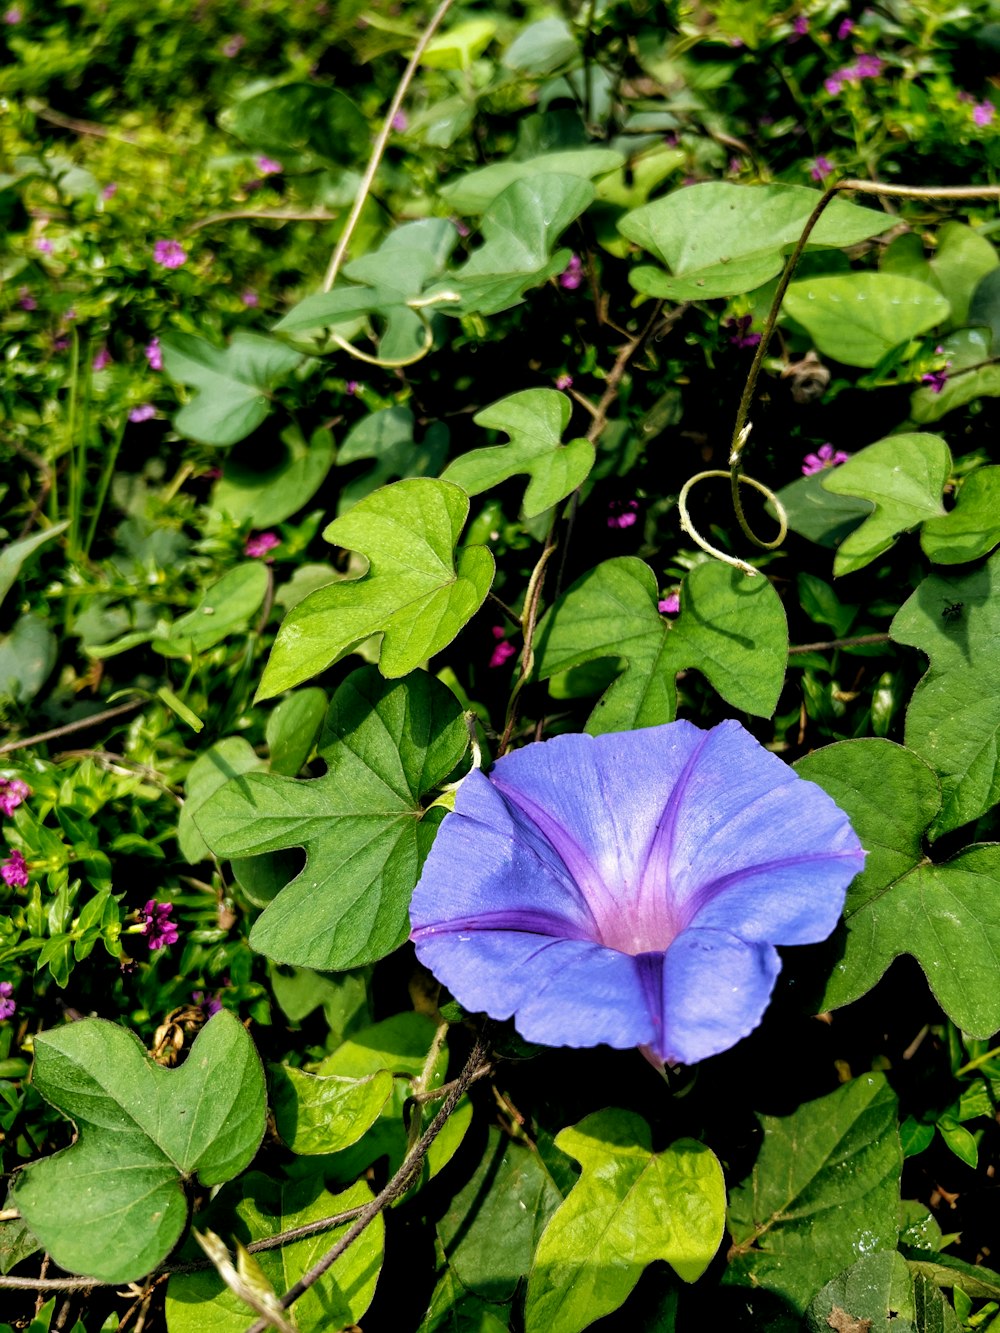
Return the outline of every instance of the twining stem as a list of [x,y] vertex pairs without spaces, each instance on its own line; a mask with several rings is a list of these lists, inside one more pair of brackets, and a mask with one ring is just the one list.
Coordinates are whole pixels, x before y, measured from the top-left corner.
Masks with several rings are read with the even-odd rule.
[[886,643],[892,641],[888,633],[882,632],[798,645],[790,646],[788,650],[789,654],[799,654],[808,652],[829,650],[842,647]]

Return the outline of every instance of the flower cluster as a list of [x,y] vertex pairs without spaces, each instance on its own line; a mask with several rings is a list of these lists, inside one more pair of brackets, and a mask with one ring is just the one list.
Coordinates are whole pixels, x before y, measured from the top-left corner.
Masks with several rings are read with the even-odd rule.
[[13,815],[14,811],[30,794],[30,789],[26,783],[20,779],[0,777],[0,812],[9,817]]
[[801,471],[804,476],[809,476],[838,466],[847,461],[850,456],[846,451],[834,450],[832,443],[823,443],[816,452],[807,454],[803,459]]
[[17,1007],[15,1002],[12,997],[14,988],[12,982],[0,982],[0,1021],[4,1021],[12,1017],[15,1012]]
[[863,79],[879,77],[885,68],[885,61],[880,57],[870,54],[862,54],[851,64],[837,70],[824,80],[824,87],[831,96],[839,95],[845,83],[857,86]]
[[504,627],[499,625],[492,627],[493,638],[497,641],[488,664],[490,668],[500,668],[517,652],[515,645],[506,640]]
[[171,239],[163,239],[155,241],[153,255],[155,263],[169,269],[175,269],[181,267],[187,260],[187,253],[178,241]]
[[[7,859],[0,863],[0,877],[8,887],[27,887],[29,883],[29,874],[27,862],[21,850],[13,847],[8,854]],[[9,818],[30,794],[30,789],[24,781],[18,778],[0,777],[0,812]]]
[[171,920],[173,905],[169,903],[160,903],[154,900],[149,900],[142,910],[143,924],[143,931],[146,935],[150,953],[178,942],[178,929],[176,923]]
[[22,852],[16,848],[11,850],[6,861],[0,864],[0,876],[9,887],[28,887],[29,877],[26,861]]

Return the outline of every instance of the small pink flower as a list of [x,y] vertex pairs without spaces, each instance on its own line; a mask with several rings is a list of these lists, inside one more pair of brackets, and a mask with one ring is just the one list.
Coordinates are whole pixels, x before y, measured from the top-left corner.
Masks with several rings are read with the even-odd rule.
[[838,40],[845,40],[854,30],[855,25],[852,19],[848,18],[844,18],[839,25],[837,31],[837,36]]
[[264,176],[279,174],[283,171],[283,166],[281,162],[266,156],[258,156],[255,160],[257,167]]
[[12,982],[0,982],[0,1021],[5,1021],[12,1017],[15,1012],[17,1007],[15,1002],[12,997],[14,988]]
[[361,386],[358,381],[350,380],[345,383],[345,392],[347,396],[356,396],[360,390]]
[[258,294],[253,290],[248,288],[243,291],[241,295],[241,300],[244,306],[251,308],[258,306],[259,302]]
[[19,7],[13,6],[5,11],[3,17],[4,23],[11,26],[17,25],[22,21],[23,13]]
[[864,54],[859,56],[853,68],[855,76],[859,79],[878,77],[883,71],[886,63],[879,57],[873,54]]
[[498,668],[504,665],[517,651],[515,645],[504,639],[505,630],[503,626],[493,626],[492,633],[497,642],[489,661],[489,668]]
[[396,112],[392,119],[391,125],[394,130],[400,133],[405,132],[408,127],[408,118],[404,112],[401,110]]
[[107,184],[101,191],[101,197],[105,200],[110,200],[117,193],[118,187],[117,183],[113,181]]
[[790,41],[793,41],[807,34],[809,30],[809,21],[807,17],[803,15],[798,15],[793,20],[792,25],[794,36]]
[[680,601],[679,594],[675,592],[662,599],[658,603],[658,610],[660,614],[669,615],[673,615],[678,613],[680,609]]
[[804,457],[801,471],[804,476],[809,476],[839,466],[848,460],[850,455],[843,451],[834,449],[831,443],[823,443],[816,452],[808,454]]
[[153,371],[162,371],[163,365],[162,354],[159,337],[154,337],[149,344],[145,346],[144,353],[150,367]]
[[611,528],[623,529],[631,527],[637,522],[638,514],[638,501],[633,500],[621,501],[617,500],[610,502],[607,520],[607,526]]
[[952,363],[948,362],[945,367],[926,373],[921,376],[921,382],[927,385],[935,395],[940,394],[945,386],[949,378],[948,373],[948,369]]
[[112,359],[106,347],[102,346],[94,357],[91,364],[93,372],[97,372],[101,371],[111,364]]
[[48,238],[41,236],[36,239],[35,243],[35,247],[39,252],[47,255],[52,253],[53,249],[52,243]]
[[9,779],[0,777],[0,811],[8,817],[12,816],[14,811],[30,794],[30,789],[26,783],[17,778]]
[[730,158],[728,168],[730,175],[737,175],[741,173],[743,169],[743,160],[740,158],[735,156]]
[[832,96],[838,95],[841,91],[844,80],[843,71],[838,71],[824,79],[824,87],[828,94]]
[[246,43],[246,38],[241,34],[235,34],[224,43],[221,49],[223,55],[227,58],[231,59],[235,58]]
[[813,180],[817,182],[821,182],[835,170],[834,165],[829,159],[821,155],[816,158],[810,169],[810,175]]
[[280,545],[280,539],[274,532],[265,532],[255,536],[251,536],[247,541],[244,548],[244,553],[248,556],[254,558],[264,557],[271,550]]
[[18,849],[12,849],[9,854],[8,859],[0,865],[0,876],[9,887],[26,887],[29,882],[29,875],[26,862],[22,852]]
[[562,374],[555,379],[555,387],[559,390],[566,390],[573,386],[573,378],[568,374]]
[[29,312],[37,309],[37,301],[30,293],[28,287],[20,287],[19,292],[18,305],[21,309]]
[[173,911],[173,905],[169,903],[161,903],[150,899],[142,910],[144,920],[143,929],[147,936],[147,941],[150,952],[157,951],[177,942],[179,933],[177,925],[170,919]]
[[129,411],[128,418],[130,422],[138,424],[152,419],[156,414],[156,409],[152,404],[146,403],[137,406]]
[[578,256],[573,253],[566,268],[559,277],[559,285],[566,290],[575,290],[581,285],[583,278],[582,263]]
[[168,269],[177,269],[187,261],[187,253],[178,241],[171,239],[163,239],[155,241],[153,253],[154,262]]
[[54,351],[60,352],[68,349],[69,345],[69,339],[64,336],[56,336],[53,340],[52,346]]
[[467,238],[470,234],[470,229],[461,219],[452,217],[450,220],[461,238]]
[[742,348],[754,347],[761,341],[761,334],[751,331],[752,315],[746,314],[737,318],[730,318],[724,321],[722,327],[731,330],[728,340],[732,345]]
[[973,109],[973,120],[976,126],[983,127],[989,124],[994,119],[995,109],[993,103],[985,102],[976,104]]

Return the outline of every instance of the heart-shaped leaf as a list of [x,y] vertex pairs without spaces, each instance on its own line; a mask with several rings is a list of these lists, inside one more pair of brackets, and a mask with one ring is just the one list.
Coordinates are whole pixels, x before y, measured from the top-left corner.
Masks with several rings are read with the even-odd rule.
[[821,276],[792,283],[785,297],[782,309],[806,329],[821,352],[850,366],[875,367],[892,349],[947,320],[950,310],[947,299],[933,288],[917,280],[888,273],[852,272],[830,276]]
[[479,412],[474,418],[474,423],[484,428],[504,431],[510,436],[511,444],[475,450],[455,460],[445,471],[444,478],[458,484],[471,495],[478,494],[517,474],[528,473],[530,480],[522,502],[525,518],[535,517],[565,498],[583,482],[593,466],[595,455],[594,445],[584,439],[576,439],[563,446],[560,439],[571,415],[571,404],[565,395],[549,389],[530,389],[512,395]]
[[469,511],[469,498],[457,485],[436,479],[422,478],[397,482],[368,496],[326,528],[324,539],[367,556],[369,567],[363,578],[330,584],[315,591],[292,608],[283,620],[256,697],[263,700],[305,681],[349,653],[370,636],[381,633],[380,669],[387,678],[405,675],[448,644],[476,612],[490,589],[495,568],[492,554],[483,546],[466,547],[455,557],[455,547]]
[[955,508],[943,516],[925,520],[921,530],[921,546],[930,559],[937,564],[957,564],[975,560],[988,553],[1000,540],[1000,466],[981,467],[965,478],[957,495]]
[[865,522],[844,537],[833,562],[835,576],[851,573],[864,567],[893,544],[898,536],[928,519],[939,519],[945,516],[942,494],[952,468],[952,458],[947,446],[939,436],[921,433],[905,433],[888,437],[863,449],[839,467],[824,473],[822,485],[826,491],[872,503],[874,510]]
[[153,648],[166,657],[181,657],[200,654],[235,633],[246,630],[252,616],[260,609],[266,595],[268,583],[267,569],[261,561],[246,561],[236,566],[204,590],[196,606],[172,625],[167,636],[153,638]]
[[693,1140],[682,1138],[659,1153],[652,1152],[650,1126],[639,1116],[626,1110],[604,1109],[556,1135],[555,1145],[581,1164],[583,1174],[541,1235],[529,1279],[525,1317],[527,1333],[577,1333],[624,1302],[647,1265],[658,1259],[666,1261],[684,1281],[693,1282],[705,1270],[718,1249],[724,1231],[726,1196],[721,1166],[709,1148]]
[[353,672],[333,696],[320,753],[328,768],[323,777],[308,781],[252,772],[230,782],[203,806],[195,822],[215,855],[232,859],[304,846],[309,854],[305,868],[267,907],[251,930],[252,947],[276,960],[325,970],[352,968],[382,958],[400,944],[408,932],[407,908],[430,838],[421,825],[421,798],[446,778],[465,752],[469,738],[458,704],[450,690],[422,671],[396,683],[385,682],[372,666]]
[[222,116],[225,126],[254,149],[264,153],[288,156],[311,152],[331,162],[350,166],[368,152],[370,136],[367,119],[351,99],[338,89],[320,84],[292,83],[257,93],[240,101]]
[[80,1136],[72,1146],[25,1168],[14,1194],[17,1207],[40,1242],[60,1266],[116,1285],[140,1278],[161,1263],[179,1239],[189,1216],[183,1181],[194,1174],[205,1188],[227,1181],[245,1169],[257,1151],[265,1129],[264,1075],[255,1047],[239,1020],[224,1009],[210,1020],[196,1038],[185,1064],[171,1071],[150,1061],[134,1033],[102,1019],[86,1019],[36,1036],[33,1084],[42,1096],[76,1124]]
[[370,471],[346,483],[341,489],[336,512],[343,514],[365,496],[394,479],[438,475],[448,453],[449,431],[445,423],[435,422],[428,427],[420,444],[415,439],[415,417],[408,406],[398,405],[367,414],[354,426],[345,439],[338,454],[338,467],[366,459],[375,459],[375,465]]
[[598,702],[585,727],[590,734],[656,725],[672,720],[676,710],[676,672],[691,666],[701,671],[729,704],[760,716],[770,716],[776,707],[786,668],[788,640],[785,616],[778,595],[765,577],[752,578],[714,560],[695,567],[683,582],[680,616],[672,623],[659,614],[657,583],[649,566],[631,556],[605,561],[578,580],[550,609],[540,623],[537,644],[537,670],[540,680],[599,659],[625,658],[625,668]]
[[234,334],[229,346],[221,350],[196,335],[177,333],[164,334],[161,339],[164,369],[170,378],[193,389],[194,397],[174,416],[173,425],[181,435],[208,445],[229,446],[246,437],[262,423],[270,411],[271,392],[302,362],[302,356],[277,340],[257,334],[241,331]]
[[227,514],[239,524],[248,523],[259,530],[283,522],[306,504],[321,486],[334,462],[334,441],[330,430],[316,429],[307,444],[298,426],[291,426],[280,434],[285,456],[276,465],[263,471],[257,466],[252,444],[227,456],[220,479],[212,490],[211,505],[216,514]]

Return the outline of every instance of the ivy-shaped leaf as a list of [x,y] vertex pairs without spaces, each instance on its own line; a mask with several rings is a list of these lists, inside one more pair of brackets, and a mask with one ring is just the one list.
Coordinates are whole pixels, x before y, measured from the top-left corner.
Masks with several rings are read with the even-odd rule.
[[581,438],[562,445],[561,436],[571,416],[571,404],[566,396],[554,390],[538,388],[515,393],[479,412],[474,418],[474,423],[484,428],[505,431],[510,437],[510,444],[475,450],[453,461],[445,471],[444,478],[458,484],[471,495],[479,494],[518,474],[528,473],[530,480],[524,496],[523,511],[526,518],[533,518],[569,495],[584,481],[594,464],[595,450],[592,442]]
[[877,1249],[897,1247],[901,1158],[896,1099],[882,1074],[865,1074],[825,1097],[803,1104],[789,1117],[760,1116],[765,1138],[750,1177],[730,1196],[729,1228],[734,1242],[724,1284],[774,1290],[800,1313],[823,1285],[865,1254]]
[[715,560],[696,566],[685,579],[681,594],[681,615],[672,623],[659,614],[657,582],[648,566],[634,557],[609,559],[587,573],[556,602],[540,623],[536,651],[537,673],[540,680],[599,659],[625,658],[625,668],[606,691],[585,725],[590,734],[657,725],[673,720],[676,709],[676,673],[691,666],[702,672],[717,691],[733,706],[763,717],[773,714],[784,679],[788,642],[785,615],[778,595],[765,577],[750,577]]
[[466,547],[455,556],[455,547],[468,514],[469,497],[453,483],[428,478],[399,481],[368,496],[324,529],[325,540],[365,555],[370,567],[361,578],[323,586],[292,607],[282,623],[256,695],[258,702],[298,685],[341,659],[372,635],[382,634],[379,668],[386,677],[402,677],[448,645],[479,608],[491,587],[495,566],[492,554],[483,546]]
[[938,865],[928,864],[921,842],[940,805],[940,787],[931,769],[913,752],[886,740],[862,739],[828,745],[799,760],[795,767],[799,775],[822,786],[846,812],[868,854],[866,866],[849,887],[842,928],[815,956],[834,962],[819,1004],[824,1008],[841,1007],[871,990],[897,956],[910,953],[919,963],[939,1004],[964,1031],[976,1036],[990,1036],[1000,1025],[1000,845],[969,846],[951,860]]
[[236,1017],[224,1010],[214,1016],[196,1038],[186,1062],[176,1071],[150,1061],[134,1033],[102,1019],[86,1019],[36,1036],[33,1084],[41,1095],[76,1125],[80,1136],[73,1145],[26,1168],[18,1180],[13,1200],[34,1233],[59,1266],[115,1285],[138,1279],[160,1264],[179,1239],[189,1217],[184,1181],[195,1174],[204,1188],[225,1182],[246,1168],[259,1147],[265,1128],[264,1073],[252,1040]]
[[659,1153],[652,1152],[650,1127],[640,1116],[628,1111],[608,1108],[557,1134],[555,1145],[580,1163],[584,1173],[542,1233],[529,1279],[525,1317],[526,1333],[577,1333],[623,1304],[647,1265],[658,1259],[666,1261],[684,1281],[693,1282],[704,1272],[721,1243],[725,1218],[725,1187],[719,1161],[707,1146],[690,1139],[680,1139]]
[[859,271],[811,278],[790,285],[782,309],[806,329],[823,354],[851,366],[874,367],[893,349],[947,320],[950,310],[949,302],[938,291],[922,282],[895,274]]
[[208,445],[230,446],[246,437],[262,423],[269,413],[272,392],[302,361],[302,355],[277,340],[257,334],[241,331],[234,334],[229,346],[221,350],[202,338],[190,334],[168,333],[161,337],[164,370],[170,378],[193,389],[194,397],[174,416],[173,425],[181,435]]
[[958,493],[954,509],[943,516],[925,520],[921,530],[921,546],[931,560],[939,564],[957,564],[975,560],[988,553],[1000,540],[1000,467],[988,466],[977,469],[964,480]]
[[213,487],[211,505],[216,514],[226,513],[239,524],[248,523],[255,528],[262,529],[283,522],[307,504],[322,484],[334,462],[334,441],[330,430],[316,428],[307,444],[298,426],[293,425],[281,432],[283,455],[280,462],[261,472],[257,448],[252,444],[227,456],[222,468],[222,476]]
[[207,846],[220,858],[244,857],[304,846],[309,854],[303,871],[274,898],[254,924],[250,938],[252,947],[277,961],[324,970],[343,970],[374,961],[396,949],[408,932],[407,908],[431,834],[422,824],[421,798],[446,778],[464,754],[469,739],[459,705],[449,690],[422,671],[399,682],[385,682],[372,666],[351,673],[333,697],[319,754],[328,767],[324,776],[310,781],[253,772],[236,778],[209,799],[195,818]]
[[928,519],[942,518],[945,514],[942,493],[952,468],[952,458],[947,446],[939,436],[921,433],[904,433],[881,440],[860,451],[839,467],[826,473],[823,478],[823,488],[833,494],[854,497],[871,503],[875,507],[869,518],[844,538],[835,556],[834,573],[839,576],[859,570],[892,546],[898,536]]
[[915,689],[906,714],[905,743],[931,765],[941,779],[943,794],[941,810],[932,829],[933,838],[979,817],[1000,799],[1000,556],[997,552],[982,567],[964,575],[934,575],[924,580],[900,609],[889,628],[895,642],[918,648],[930,658],[930,667]]
[[395,478],[437,476],[447,457],[450,432],[444,423],[434,422],[428,427],[421,443],[415,441],[415,417],[408,406],[398,405],[365,415],[352,429],[339,449],[337,467],[367,459],[375,459],[375,465],[370,471],[342,486],[336,511],[341,515],[367,495]]

